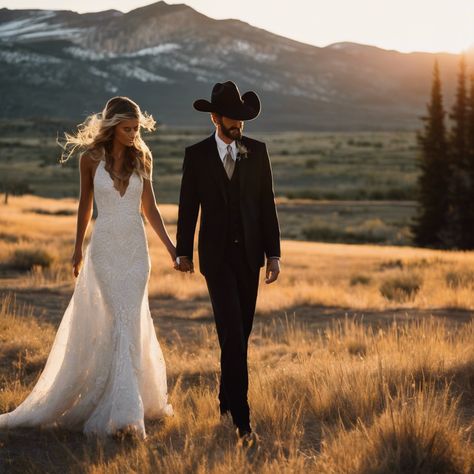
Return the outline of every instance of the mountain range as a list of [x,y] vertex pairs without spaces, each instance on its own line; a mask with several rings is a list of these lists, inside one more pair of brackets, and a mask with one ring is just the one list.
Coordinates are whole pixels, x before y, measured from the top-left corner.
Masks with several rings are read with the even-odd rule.
[[270,130],[389,130],[418,128],[429,97],[434,59],[438,59],[442,75],[445,98],[449,101],[454,95],[459,57],[455,54],[418,52],[406,53],[348,42],[344,42],[318,47],[298,42],[233,19],[213,20],[184,4],[170,5],[161,1],[126,13],[113,10],[82,14],[70,11],[0,9],[0,118],[37,117],[49,116],[80,121],[88,114],[101,109],[107,98],[116,95],[129,95],[163,124],[182,127],[208,125],[208,117],[193,110],[192,103],[196,98],[209,98],[213,84],[231,79],[237,83],[242,93],[251,89],[259,94],[263,103],[262,114],[251,127]]

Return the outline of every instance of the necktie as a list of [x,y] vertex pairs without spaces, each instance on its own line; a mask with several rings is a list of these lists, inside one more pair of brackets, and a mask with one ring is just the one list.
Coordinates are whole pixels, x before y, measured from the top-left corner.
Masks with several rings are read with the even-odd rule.
[[227,148],[227,152],[224,158],[223,162],[225,170],[229,179],[229,181],[232,177],[234,171],[235,165],[235,163],[232,157],[232,149],[230,145],[228,145]]

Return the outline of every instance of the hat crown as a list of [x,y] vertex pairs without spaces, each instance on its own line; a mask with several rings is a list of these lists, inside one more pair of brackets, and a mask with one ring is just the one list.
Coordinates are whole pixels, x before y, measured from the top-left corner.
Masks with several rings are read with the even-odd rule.
[[215,113],[237,120],[252,120],[258,116],[261,108],[260,101],[257,94],[252,91],[248,91],[241,96],[237,86],[233,81],[229,81],[222,83],[216,83],[213,88],[211,94],[211,101],[203,99],[199,99],[194,102],[193,106],[197,111]]
[[224,83],[217,83],[213,88],[211,95],[211,103],[215,104],[228,105],[239,104],[239,105],[243,103],[240,93],[236,84],[231,81],[228,81]]

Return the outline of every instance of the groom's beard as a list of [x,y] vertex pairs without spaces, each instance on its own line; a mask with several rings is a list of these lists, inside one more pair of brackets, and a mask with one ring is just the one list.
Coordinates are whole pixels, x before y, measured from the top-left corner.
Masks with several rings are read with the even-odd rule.
[[228,128],[224,126],[224,125],[221,120],[220,125],[222,134],[231,140],[241,140],[242,136],[242,134],[243,126],[239,128],[240,127],[232,127]]

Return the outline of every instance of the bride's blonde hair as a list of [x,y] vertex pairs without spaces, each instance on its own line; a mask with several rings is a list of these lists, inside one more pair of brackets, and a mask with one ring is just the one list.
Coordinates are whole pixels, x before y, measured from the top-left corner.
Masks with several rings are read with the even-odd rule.
[[91,115],[82,123],[78,125],[76,134],[65,133],[64,143],[59,143],[63,150],[59,162],[64,163],[72,156],[78,153],[87,153],[97,161],[105,159],[105,169],[111,173],[113,163],[112,150],[115,126],[125,120],[139,120],[139,129],[132,146],[126,148],[126,159],[124,163],[124,171],[128,174],[135,172],[147,179],[152,180],[152,157],[151,152],[139,133],[142,128],[148,131],[154,130],[156,123],[152,116],[140,110],[138,104],[126,97],[118,96],[110,99],[101,113]]

